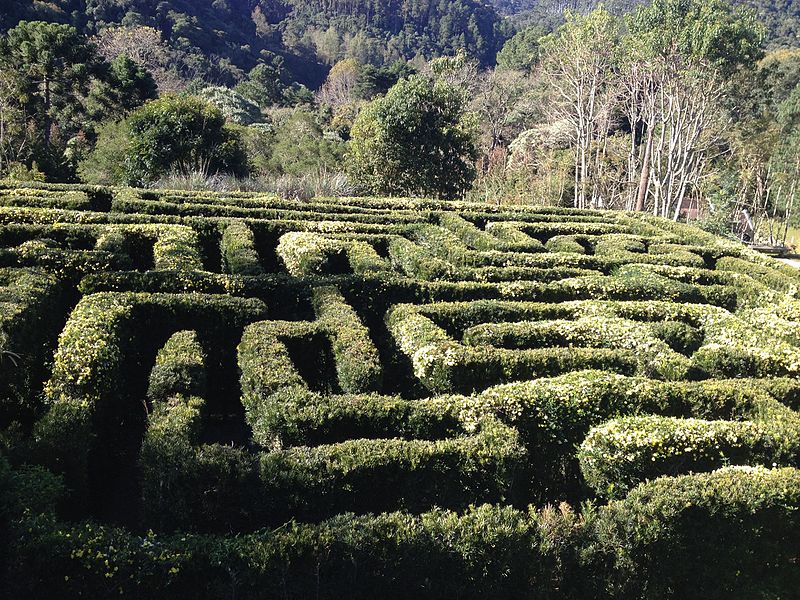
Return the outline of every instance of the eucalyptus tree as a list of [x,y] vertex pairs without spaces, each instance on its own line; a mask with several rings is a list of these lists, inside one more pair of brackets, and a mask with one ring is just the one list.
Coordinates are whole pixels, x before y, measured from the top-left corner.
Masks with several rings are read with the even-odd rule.
[[574,194],[573,203],[576,208],[585,208],[597,202],[594,193],[593,178],[601,164],[592,153],[609,133],[611,117],[617,103],[616,84],[616,65],[618,61],[620,30],[620,21],[601,6],[586,15],[567,12],[566,22],[553,33],[541,39],[541,74],[551,92],[552,101],[548,106],[550,121],[565,121],[570,124],[574,137]]
[[655,0],[649,5],[640,7],[627,18],[629,35],[625,42],[628,53],[627,75],[631,91],[629,113],[638,117],[646,133],[639,163],[640,172],[636,208],[642,211],[648,204],[657,215],[678,219],[685,198],[699,190],[708,166],[720,144],[727,122],[723,100],[730,91],[729,82],[738,71],[752,67],[763,54],[761,47],[764,33],[752,10],[735,8],[722,0]]

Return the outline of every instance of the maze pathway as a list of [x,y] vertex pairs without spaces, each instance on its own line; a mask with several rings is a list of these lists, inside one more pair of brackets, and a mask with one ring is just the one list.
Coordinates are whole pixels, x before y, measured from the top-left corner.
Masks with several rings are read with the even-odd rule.
[[[63,596],[236,597],[406,597],[695,597],[706,585],[709,595],[757,590],[767,575],[779,591],[799,582],[800,435],[800,271],[698,229],[641,214],[411,200],[319,198],[303,203],[246,193],[219,194],[43,185],[0,189],[0,429],[2,433],[0,478],[25,491],[34,508],[14,508],[17,540],[6,570],[21,598],[60,591]],[[717,575],[680,595],[703,559]]]

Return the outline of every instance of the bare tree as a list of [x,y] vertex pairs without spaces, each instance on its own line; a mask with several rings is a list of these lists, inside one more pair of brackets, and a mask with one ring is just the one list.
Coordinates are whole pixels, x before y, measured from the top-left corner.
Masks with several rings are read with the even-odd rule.
[[101,56],[110,62],[121,55],[126,55],[151,73],[161,93],[174,92],[182,90],[186,83],[185,79],[179,75],[175,68],[174,54],[167,44],[163,42],[159,31],[151,27],[138,26],[136,27],[116,27],[105,29],[94,40]]
[[357,90],[359,81],[360,67],[358,62],[352,59],[348,59],[339,62],[332,68],[325,82],[317,94],[317,100],[322,104],[329,106],[334,109],[353,103],[358,97]]
[[590,188],[592,184],[592,164],[597,164],[592,155],[592,148],[597,140],[607,136],[612,106],[617,101],[617,94],[612,91],[615,86],[615,65],[619,38],[618,21],[601,7],[584,16],[567,12],[567,23],[542,41],[543,57],[541,64],[541,73],[552,92],[553,101],[548,110],[551,122],[566,120],[571,124],[574,134],[574,207],[585,208],[597,201]]
[[721,130],[721,111],[719,102],[725,87],[713,71],[701,65],[686,65],[677,55],[653,65],[652,82],[645,88],[644,115],[647,131],[644,153],[647,160],[643,160],[637,208],[643,207],[645,193],[651,198],[653,214],[678,219],[686,198],[698,189],[708,162],[709,153],[717,144]]
[[518,71],[489,71],[479,76],[478,89],[471,102],[470,109],[479,115],[481,124],[483,153],[487,157],[494,157],[499,149],[505,149],[508,145],[521,131],[527,116],[527,108],[524,102],[526,83],[525,75]]

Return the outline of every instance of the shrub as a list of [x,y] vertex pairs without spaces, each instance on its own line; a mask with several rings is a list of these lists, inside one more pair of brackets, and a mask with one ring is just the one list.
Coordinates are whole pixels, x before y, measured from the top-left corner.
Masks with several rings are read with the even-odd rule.
[[264,272],[260,264],[252,231],[248,226],[238,221],[235,221],[225,227],[220,243],[224,272],[247,276],[258,276]]
[[791,596],[800,581],[800,570],[793,564],[800,527],[797,508],[799,502],[800,482],[798,470],[789,468],[772,470],[748,467],[729,467],[711,473],[661,478],[637,487],[623,500],[610,503],[601,513],[593,529],[597,540],[593,546],[608,563],[609,597],[646,598],[700,597],[717,599]]
[[474,165],[475,151],[470,124],[464,112],[463,100],[458,91],[445,85],[439,85],[421,77],[413,77],[396,84],[384,98],[376,99],[361,110],[351,129],[351,140],[347,160],[348,170],[354,182],[369,193],[401,196],[418,195],[449,199],[461,196],[471,187],[475,174]]
[[134,378],[137,374],[123,368],[128,350],[126,343],[134,339],[135,323],[140,318],[151,327],[158,327],[159,320],[174,326],[182,321],[195,321],[212,331],[215,323],[224,323],[223,329],[241,327],[263,315],[265,306],[259,300],[220,296],[116,293],[102,293],[84,297],[72,313],[60,336],[51,378],[45,389],[50,408],[33,432],[39,454],[48,466],[66,474],[66,481],[79,494],[85,492],[90,449],[97,448],[102,453],[119,433],[119,417],[136,409],[135,405],[125,404],[120,401],[126,397],[126,375]]
[[225,126],[225,118],[219,109],[195,97],[166,96],[152,101],[137,109],[126,119],[125,126],[128,132],[128,143],[119,150],[115,160],[124,164],[124,181],[114,181],[131,185],[143,185],[152,182],[174,169],[188,171],[202,169],[209,173],[221,172],[242,175],[246,174],[246,160],[244,148],[238,136]]
[[158,351],[155,364],[150,374],[148,392],[148,396],[152,402],[162,402],[175,395],[179,394],[187,396],[204,396],[206,387],[205,374],[205,354],[194,331],[181,331],[172,335],[162,349]]
[[[75,525],[59,523],[48,517],[29,518],[19,524],[27,533],[11,538],[14,559],[9,566],[9,591],[20,597],[34,597],[43,593],[103,595],[109,593],[133,597],[212,598],[234,586],[239,597],[254,598],[268,594],[310,597],[325,589],[325,597],[373,598],[377,588],[385,598],[486,597],[487,593],[504,597],[631,598],[700,597],[743,600],[765,593],[775,597],[791,597],[800,576],[794,562],[797,546],[800,475],[797,469],[726,468],[713,473],[660,479],[638,487],[626,499],[576,514],[568,508],[521,511],[514,508],[484,505],[457,512],[437,509],[417,515],[400,512],[361,516],[341,515],[319,524],[290,523],[277,529],[235,536],[133,534],[117,528],[87,522]],[[232,582],[230,572],[235,567],[236,579]]]
[[0,269],[0,428],[4,428],[13,420],[18,420],[28,425],[39,408],[36,396],[36,383],[45,377],[45,363],[48,353],[52,351],[52,343],[47,339],[54,335],[59,324],[57,314],[62,310],[63,292],[57,278],[38,269]]
[[576,236],[560,235],[556,235],[548,240],[546,244],[546,248],[548,252],[561,253],[565,253],[586,254],[586,249],[576,238]]
[[666,417],[626,417],[613,420],[592,430],[582,444],[579,455],[582,472],[588,484],[600,495],[619,497],[642,481],[662,475],[675,475],[690,472],[710,471],[728,464],[740,465],[793,466],[797,464],[799,455],[798,438],[800,419],[793,414],[786,423],[757,421],[712,421]]
[[339,291],[335,287],[315,288],[313,295],[313,303],[320,325],[329,332],[333,354],[335,358],[338,382],[345,393],[356,393],[376,390],[380,388],[382,373],[380,358],[369,334],[369,330],[362,324],[354,310],[347,304]]

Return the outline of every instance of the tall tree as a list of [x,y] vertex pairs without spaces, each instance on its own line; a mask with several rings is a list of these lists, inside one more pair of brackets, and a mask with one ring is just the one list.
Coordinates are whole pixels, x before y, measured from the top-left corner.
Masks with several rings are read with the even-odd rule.
[[358,98],[361,69],[359,63],[353,59],[348,59],[336,63],[331,70],[325,82],[317,95],[317,101],[334,109],[352,103]]
[[363,109],[353,125],[347,166],[354,183],[369,193],[391,195],[418,195],[451,198],[461,197],[471,186],[475,175],[474,121],[466,112],[463,92],[443,82],[419,75],[401,81],[390,90],[386,97],[374,100]]
[[574,195],[574,207],[585,208],[595,203],[592,184],[593,170],[593,160],[592,151],[598,140],[608,135],[610,116],[616,102],[615,69],[619,45],[619,21],[601,6],[585,16],[568,11],[566,23],[555,32],[541,40],[542,54],[542,71],[548,86],[553,92],[553,102],[550,107],[551,121],[564,120],[570,123],[575,136]]
[[[207,176],[222,173],[244,175],[247,171],[247,162],[243,143],[236,131],[226,126],[224,114],[216,107],[196,97],[169,95],[148,103],[132,112],[128,118],[120,123],[109,123],[101,131],[96,150],[81,167],[82,173],[98,182],[103,182],[108,173],[113,183],[140,186],[149,184],[172,172],[180,172],[184,174],[199,173]],[[103,162],[105,173],[98,173],[94,166],[94,162]]]
[[[22,21],[0,40],[0,70],[10,74],[15,81],[19,102],[29,120],[33,122],[36,131],[40,133],[38,140],[41,146],[41,158],[49,172],[58,170],[59,155],[70,135],[80,128],[80,118],[82,110],[81,98],[88,90],[92,75],[98,63],[95,48],[71,26],[52,23]],[[59,129],[60,148],[51,148],[54,132]]]
[[514,70],[531,72],[538,63],[540,53],[539,40],[546,34],[541,27],[533,26],[521,30],[507,41],[497,56],[497,69],[502,70]]
[[93,82],[90,93],[87,99],[87,110],[91,117],[98,121],[123,118],[129,111],[157,97],[157,85],[151,74],[143,67],[126,55],[119,55],[109,64],[104,64],[100,73],[101,77]]
[[627,19],[631,40],[628,44],[638,55],[638,59],[629,63],[639,69],[642,86],[635,100],[641,103],[629,114],[639,113],[647,133],[640,165],[641,172],[636,207],[642,210],[649,196],[654,214],[678,218],[686,197],[698,190],[712,151],[718,144],[725,124],[721,101],[732,76],[743,68],[750,68],[762,55],[761,44],[763,32],[752,11],[734,8],[722,0],[655,0],[651,5],[639,8]]

